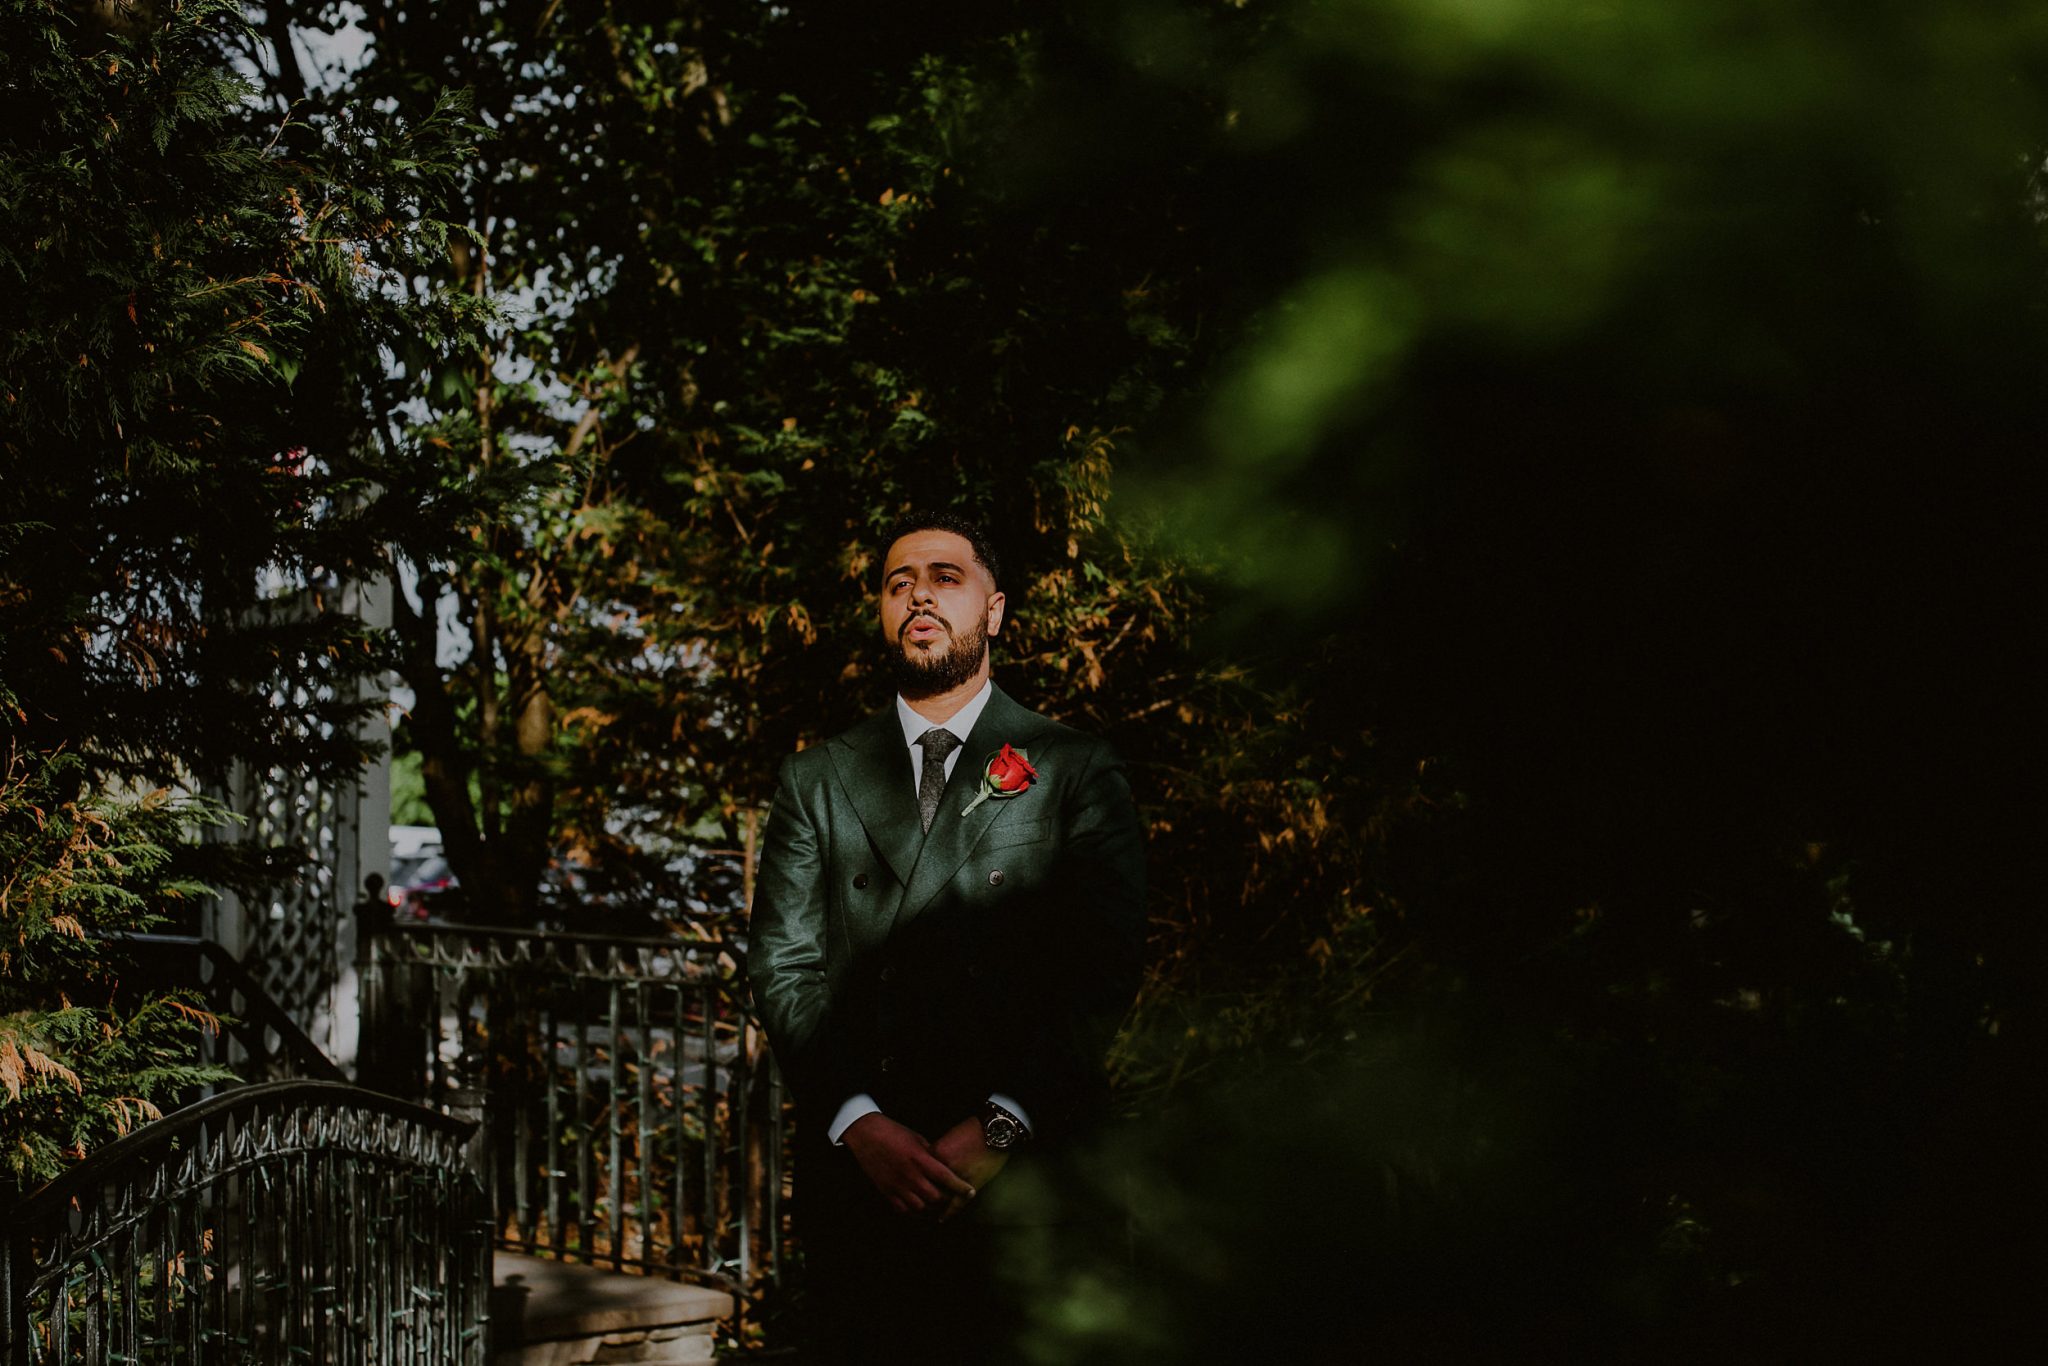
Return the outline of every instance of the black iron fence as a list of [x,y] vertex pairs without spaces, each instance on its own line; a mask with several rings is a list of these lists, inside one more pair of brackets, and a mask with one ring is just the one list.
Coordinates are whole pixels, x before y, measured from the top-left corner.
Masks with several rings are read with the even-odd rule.
[[498,1246],[619,1269],[689,1277],[745,1293],[778,1275],[787,1148],[783,1097],[759,1030],[749,1017],[738,967],[721,944],[427,925],[393,925],[372,913],[364,916],[359,965],[364,1008],[360,1073],[364,1083],[444,1109],[482,1115],[484,1156]]
[[9,1366],[99,1366],[103,1363],[409,1363],[478,1366],[484,1361],[491,1216],[471,1152],[475,1125],[358,1088],[322,1081],[242,1086],[128,1134],[12,1210],[0,1256],[0,1294],[9,1308],[0,1326],[0,1361]]

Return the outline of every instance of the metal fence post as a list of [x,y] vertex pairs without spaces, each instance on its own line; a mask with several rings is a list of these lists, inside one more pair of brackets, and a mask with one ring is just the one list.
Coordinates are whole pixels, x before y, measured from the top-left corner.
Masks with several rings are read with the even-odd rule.
[[364,895],[356,904],[356,959],[360,1021],[357,1059],[359,1084],[369,1089],[416,1102],[425,1099],[425,1046],[413,999],[415,966],[399,960],[391,931],[393,908],[384,894],[384,879],[374,872],[364,880]]
[[4,1311],[0,1311],[0,1366],[13,1366],[26,1352],[28,1317],[25,1297],[18,1293],[16,1283],[16,1261],[24,1250],[19,1244],[23,1241],[17,1234],[14,1220],[10,1217],[5,1221],[6,1231],[0,1234],[0,1301],[4,1301]]

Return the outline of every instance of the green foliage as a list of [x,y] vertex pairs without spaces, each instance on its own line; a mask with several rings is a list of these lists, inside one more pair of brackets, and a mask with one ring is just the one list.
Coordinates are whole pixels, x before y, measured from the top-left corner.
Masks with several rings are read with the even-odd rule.
[[[1218,675],[1184,650],[1197,603],[1177,559],[1105,515],[1116,432],[1151,407],[1188,346],[1141,262],[1098,251],[1076,233],[1050,236],[1006,211],[996,157],[1008,108],[1030,81],[1029,56],[1003,24],[976,21],[925,32],[754,5],[497,6],[450,18],[444,7],[377,6],[364,17],[372,47],[343,90],[302,107],[315,126],[385,107],[416,118],[443,83],[466,85],[494,134],[463,179],[471,244],[456,242],[435,280],[500,304],[504,318],[474,355],[427,367],[398,351],[377,406],[417,418],[418,448],[440,453],[436,487],[519,487],[517,515],[481,502],[461,537],[397,534],[409,590],[400,606],[403,671],[416,700],[405,728],[453,865],[486,913],[528,915],[541,866],[561,846],[673,906],[676,832],[716,823],[735,844],[765,797],[774,754],[832,731],[880,700],[867,584],[883,527],[909,502],[968,505],[997,525],[1017,571],[1005,677],[1039,706],[1112,728],[1215,686]],[[1167,675],[1169,650],[1183,649],[1174,701],[1115,681]],[[444,610],[460,621],[468,654],[449,664],[433,623]]]
[[[371,51],[344,89],[301,110],[314,125],[385,107],[419,115],[443,82],[465,82],[494,134],[463,181],[476,251],[458,241],[438,279],[505,309],[482,350],[440,369],[407,361],[385,378],[378,406],[414,416],[441,487],[521,486],[517,516],[480,502],[465,536],[403,535],[402,667],[416,702],[402,730],[459,876],[497,914],[528,915],[542,865],[565,848],[636,897],[672,907],[686,899],[670,869],[679,833],[717,823],[736,845],[765,797],[774,755],[829,734],[884,700],[868,594],[881,532],[911,502],[963,505],[995,527],[1011,569],[1001,677],[1031,703],[1110,735],[1137,764],[1155,831],[1161,970],[1155,998],[1377,953],[1377,924],[1399,908],[1361,873],[1395,814],[1429,802],[1363,726],[1333,726],[1201,633],[1217,608],[1218,555],[1159,529],[1112,493],[1119,466],[1219,351],[1206,329],[1244,297],[1199,249],[1205,189],[1175,158],[1058,176],[1068,149],[1033,145],[1052,110],[1072,106],[1071,71],[1108,72],[1083,31],[1025,29],[1003,14],[932,25],[738,6],[508,6],[461,15],[383,6],[365,16]],[[1129,1061],[1130,1076],[1164,1080],[1184,1061],[1158,1032]],[[435,620],[458,621],[468,652],[450,665]],[[1336,366],[1342,351],[1311,333],[1302,344]],[[1199,110],[1134,124],[1149,135]]]
[[[360,386],[399,336],[415,350],[444,344],[469,305],[404,299],[393,266],[443,243],[421,200],[461,151],[462,119],[446,102],[402,132],[339,126],[325,142],[297,123],[243,128],[247,90],[218,52],[242,21],[233,5],[188,3],[133,38],[95,34],[58,6],[10,0],[0,18],[0,298],[0,476],[8,535],[0,547],[0,678],[10,699],[8,732],[39,751],[67,745],[92,771],[153,782],[222,777],[234,761],[352,775],[364,756],[350,723],[366,711],[355,682],[383,666],[378,645],[330,590],[373,567],[383,553],[359,450],[371,435]],[[316,590],[280,605],[278,590],[304,584]]]
[[[186,1065],[194,1029],[218,1027],[182,997],[125,989],[117,932],[196,916],[198,864],[238,884],[290,876],[306,855],[199,840],[218,812],[164,793],[220,784],[236,763],[353,780],[368,752],[354,724],[379,702],[359,685],[386,665],[385,645],[348,609],[340,587],[382,564],[390,517],[362,456],[379,432],[363,387],[396,343],[433,355],[462,334],[475,302],[408,294],[407,262],[446,247],[446,233],[427,208],[470,136],[458,103],[444,99],[404,128],[341,121],[317,134],[290,119],[258,125],[222,49],[246,32],[239,7],[203,0],[130,16],[110,32],[82,22],[79,7],[11,0],[0,6],[0,513],[0,886],[0,1149],[16,1181],[40,1181],[212,1074]],[[407,503],[409,524],[431,519],[436,503]],[[405,465],[398,452],[382,452],[380,478]]]
[[68,798],[80,762],[69,755],[40,760],[10,748],[0,775],[0,1089],[0,1161],[15,1184],[29,1186],[58,1175],[68,1163],[160,1112],[179,1093],[231,1074],[190,1064],[195,1033],[221,1027],[185,993],[140,992],[122,988],[120,966],[125,950],[106,936],[150,928],[165,918],[160,907],[210,892],[172,872],[171,847],[220,815],[203,802],[171,800],[161,791],[131,803]]
[[[1155,0],[1037,7],[512,4],[364,6],[369,56],[338,91],[306,98],[278,149],[349,148],[348,244],[407,234],[437,193],[459,204],[374,291],[349,292],[351,337],[289,383],[354,386],[324,464],[389,492],[342,527],[397,546],[409,743],[462,881],[501,914],[522,914],[556,844],[661,884],[675,832],[715,818],[738,840],[780,755],[880,701],[865,598],[882,528],[906,502],[956,503],[996,524],[1013,570],[1001,676],[1032,703],[1108,733],[1132,760],[1153,827],[1158,969],[1118,1063],[1133,1092],[1215,1150],[1154,1133],[1143,1146],[1189,1195],[1154,1249],[1195,1249],[1148,1312],[1169,1360],[1242,1337],[1203,1315],[1219,1282],[1266,1278],[1268,1245],[1314,1251],[1285,1264],[1334,1299],[1356,1284],[1506,1286],[1473,1354],[1514,1355],[1518,1329],[1567,1321],[1617,1356],[1839,1355],[1855,1333],[1896,1350],[1905,1305],[2004,1326],[2037,1264],[2011,1211],[2039,1202],[2018,1115],[2040,1103],[2043,941],[2026,850],[2044,815],[2028,757],[2042,749],[2025,603],[2038,597],[2040,269],[2043,26],[2032,11],[1679,1],[1655,6]],[[492,138],[406,192],[378,158],[434,119],[444,87],[467,87]],[[231,327],[210,317],[213,387],[261,376]],[[68,340],[39,361],[36,412],[69,412]],[[8,633],[2,678],[20,694],[51,637]],[[1333,1227],[1415,1254],[1415,1278],[1326,1236]],[[397,325],[399,295],[443,301],[416,338]],[[104,190],[44,216],[82,232]],[[1372,1162],[1317,1185],[1363,1131]],[[455,302],[495,320],[457,346]],[[7,194],[66,184],[61,156]],[[460,625],[468,657],[441,658],[443,613]],[[348,17],[323,2],[294,12],[310,28]]]
[[[1198,1249],[1145,1318],[1182,1361],[1230,1339],[1212,1286],[1271,1275],[1313,1301],[1376,1293],[1331,1340],[1468,1359],[1902,1356],[2022,1340],[2036,1242],[2002,1211],[2043,1198],[2027,1145],[2044,1103],[2044,942],[2031,839],[2043,820],[2038,640],[2023,625],[2040,593],[2042,246],[2038,169],[2048,117],[2048,32],[2032,10],[1697,3],[1619,6],[1416,3],[1122,4],[1049,32],[1039,96],[1008,131],[1012,163],[1039,168],[1043,210],[1105,194],[1133,167],[1156,168],[1155,216],[1201,273],[1199,376],[1124,445],[1118,504],[1157,510],[1173,543],[1220,569],[1213,635],[1281,699],[1240,783],[1287,775],[1295,835],[1245,860],[1213,826],[1198,861],[1219,868],[1176,991],[1155,993],[1126,1051],[1132,1078],[1178,1078],[1180,1117],[1148,1150],[1180,1192],[1154,1250]],[[1277,1352],[1341,1356],[1306,1329]],[[1420,1135],[1405,1153],[1380,1142],[1390,1116]],[[1233,906],[1254,865],[1264,894]]]

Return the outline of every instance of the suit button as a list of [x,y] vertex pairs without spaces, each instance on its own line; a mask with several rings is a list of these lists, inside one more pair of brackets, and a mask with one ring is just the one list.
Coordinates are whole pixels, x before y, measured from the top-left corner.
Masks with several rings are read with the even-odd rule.
[[894,1070],[894,1059],[890,1056],[885,1056],[880,1060],[879,1069],[882,1073],[887,1074]]
[[885,982],[893,981],[895,974],[892,966],[884,966],[880,972],[880,979]]
[[1000,870],[992,870],[988,876],[988,884],[992,887],[998,887],[1002,885],[1004,881],[1004,873]]
[[859,873],[854,876],[853,881],[853,885],[856,890],[865,890],[869,883],[869,876],[865,873]]
[[968,970],[970,977],[978,979],[982,976],[982,969],[980,963],[971,963]]

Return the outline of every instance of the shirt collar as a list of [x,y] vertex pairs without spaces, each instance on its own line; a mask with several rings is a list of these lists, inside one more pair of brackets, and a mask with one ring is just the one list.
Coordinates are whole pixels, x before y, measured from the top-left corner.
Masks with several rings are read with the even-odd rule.
[[[964,744],[992,694],[992,678],[985,681],[981,689],[949,718],[937,724],[950,732]],[[899,693],[895,699],[896,711],[906,747],[916,748],[919,740],[934,724],[916,713]]]

